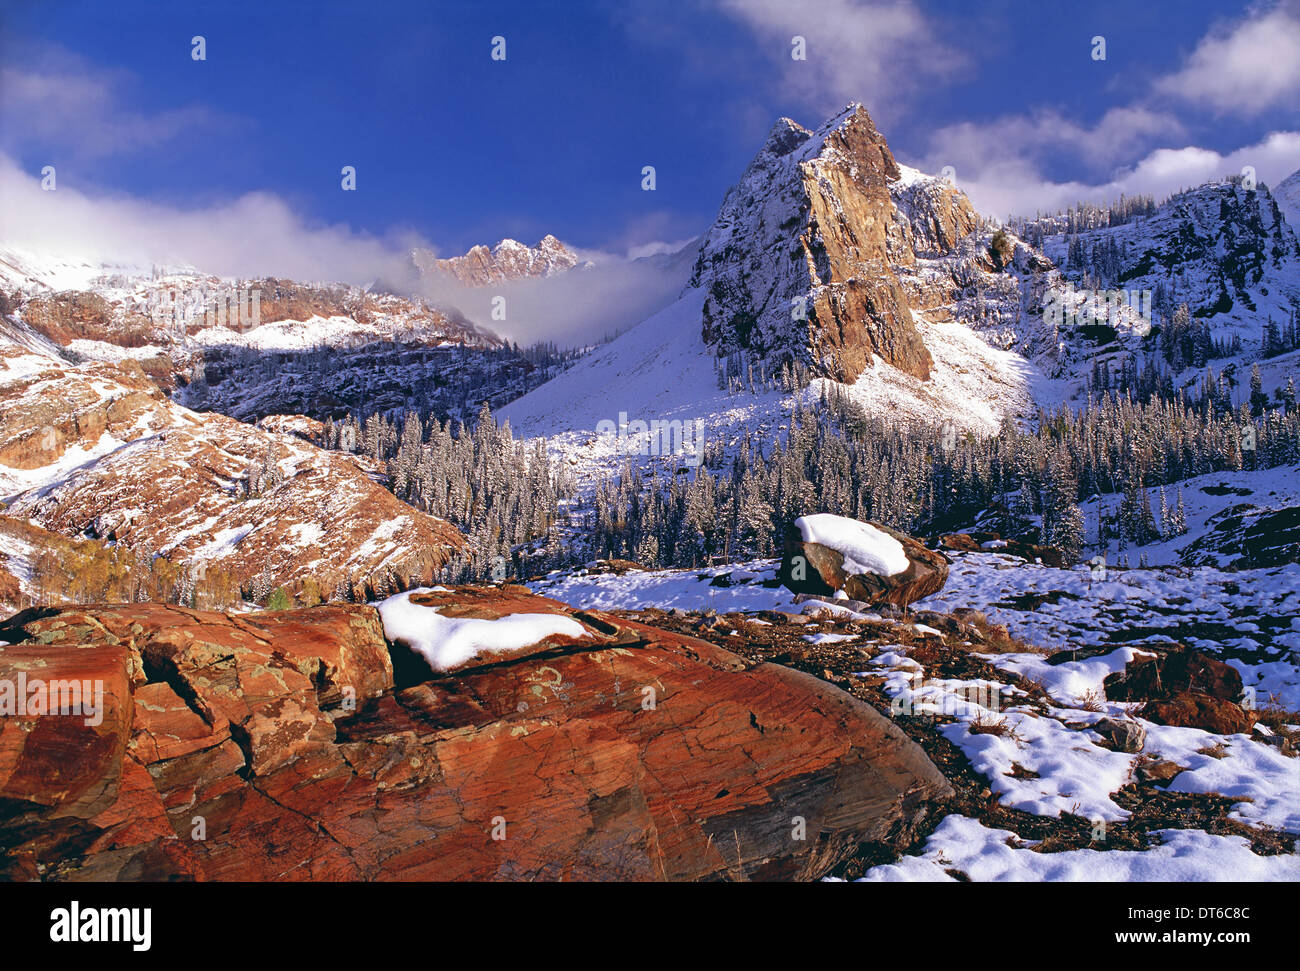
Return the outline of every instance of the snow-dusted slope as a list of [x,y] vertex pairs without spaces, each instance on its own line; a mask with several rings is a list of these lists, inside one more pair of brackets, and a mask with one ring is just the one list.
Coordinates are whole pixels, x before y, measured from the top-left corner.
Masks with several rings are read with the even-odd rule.
[[[1186,302],[1194,318],[1208,321],[1220,339],[1238,334],[1246,345],[1258,346],[1266,320],[1286,321],[1292,308],[1300,301],[1300,246],[1295,232],[1283,217],[1282,204],[1265,188],[1247,189],[1237,179],[1210,182],[1174,196],[1149,216],[1120,225],[1083,231],[1075,237],[1087,255],[1087,268],[1100,285],[1135,291],[1165,291],[1171,307]],[[1048,238],[1044,248],[1074,282],[1082,286],[1084,270],[1067,266],[1068,236],[1060,235]]]
[[1275,187],[1273,193],[1279,207],[1288,223],[1295,232],[1300,236],[1300,170],[1297,170]]
[[[219,415],[197,414],[168,399],[135,361],[75,363],[41,349],[39,339],[13,340],[0,333],[0,492],[8,513],[66,537],[103,540],[148,562],[152,554],[165,554],[175,565],[224,572],[231,583],[246,585],[265,570],[285,585],[314,576],[325,588],[364,578],[431,576],[464,542],[452,526],[401,503],[376,480],[375,470],[353,456],[321,449],[291,434],[273,432]],[[20,336],[28,329],[21,322],[7,321],[4,330]]]
[[[554,455],[571,464],[579,475],[615,471],[627,460],[640,465],[639,448],[650,461],[660,457],[668,465],[694,462],[698,419],[707,441],[729,440],[745,428],[774,433],[784,408],[783,396],[775,392],[732,394],[719,390],[712,359],[700,338],[700,315],[703,294],[690,289],[676,302],[595,351],[556,378],[506,406],[498,415],[525,437],[549,437]],[[685,422],[681,441],[692,446],[672,454],[670,449],[651,448],[649,432],[630,439],[614,434],[598,434],[602,421],[617,429],[622,418],[627,422]]]

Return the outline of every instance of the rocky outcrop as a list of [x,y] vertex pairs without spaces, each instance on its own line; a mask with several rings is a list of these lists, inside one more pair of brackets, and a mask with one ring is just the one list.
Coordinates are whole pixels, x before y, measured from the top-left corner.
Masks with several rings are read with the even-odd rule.
[[917,379],[929,379],[934,362],[913,316],[919,313],[941,322],[971,311],[958,305],[975,289],[991,295],[1002,286],[1010,312],[1019,312],[1019,289],[1014,279],[1000,278],[989,254],[984,222],[963,193],[950,184],[899,165],[863,106],[852,105],[814,132],[781,118],[737,185],[729,191],[714,224],[703,241],[689,285],[704,290],[703,338],[716,353],[760,360],[771,374],[786,361],[798,361],[816,375],[851,382],[878,359]]
[[1240,503],[1207,519],[1205,531],[1180,553],[1180,560],[1187,565],[1240,569],[1269,568],[1300,561],[1300,507],[1293,506],[1276,509],[1262,508],[1252,503]]
[[584,636],[535,644],[531,650],[411,682],[396,670],[375,609],[356,605],[233,616],[148,604],[27,611],[0,627],[0,682],[37,663],[56,673],[99,678],[109,685],[103,720],[93,728],[65,716],[0,717],[0,875],[7,879],[519,879],[697,880],[815,878],[866,842],[900,843],[952,789],[918,747],[878,712],[819,680],[773,664],[748,661],[702,641],[596,612],[579,612],[510,587],[439,594],[438,607],[484,618],[559,611],[581,625]]
[[1179,692],[1165,699],[1150,701],[1138,711],[1139,716],[1155,723],[1197,729],[1218,734],[1249,734],[1257,719],[1255,714],[1228,700],[1192,692]]
[[757,156],[727,195],[716,220],[703,241],[689,285],[704,289],[703,338],[720,355],[738,352],[778,368],[782,361],[800,361],[821,375],[851,382],[877,356],[912,375],[928,378],[932,361],[911,319],[907,297],[891,267],[887,243],[891,209],[889,182],[899,177],[899,167],[863,107],[853,106],[814,133],[785,118],[777,122]]
[[845,553],[828,545],[806,540],[796,524],[787,530],[779,574],[780,582],[796,593],[818,595],[834,595],[841,591],[851,600],[874,606],[890,604],[900,608],[939,591],[947,580],[950,560],[940,552],[929,549],[912,537],[876,523],[868,523],[875,529],[893,538],[900,544],[907,559],[907,568],[891,575],[845,570]]
[[541,239],[536,247],[529,247],[513,239],[504,239],[491,249],[483,245],[474,246],[465,255],[439,260],[431,250],[417,248],[411,251],[410,262],[420,277],[427,279],[447,279],[465,286],[476,287],[524,278],[553,276],[573,268],[579,264],[579,258],[554,236],[549,234]]
[[1114,248],[1113,284],[1136,292],[1163,288],[1175,302],[1186,302],[1194,318],[1227,318],[1250,322],[1261,329],[1267,315],[1283,319],[1292,301],[1300,298],[1297,275],[1300,270],[1300,242],[1274,197],[1264,185],[1248,188],[1239,177],[1208,183],[1179,193],[1160,205],[1151,215],[1116,227],[1081,232],[1077,237],[1090,255],[1098,245]]
[[1004,539],[998,532],[946,533],[931,539],[929,544],[939,548],[957,552],[990,552],[1017,557],[1031,563],[1040,562],[1048,566],[1060,568],[1066,566],[1065,557],[1057,547],[1038,545],[1027,540],[1013,537]]

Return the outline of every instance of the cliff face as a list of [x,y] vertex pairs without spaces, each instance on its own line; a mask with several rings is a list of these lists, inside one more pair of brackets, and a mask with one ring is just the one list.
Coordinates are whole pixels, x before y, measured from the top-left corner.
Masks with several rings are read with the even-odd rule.
[[697,259],[690,285],[704,289],[703,338],[720,355],[738,353],[777,369],[783,361],[800,361],[816,375],[852,382],[878,357],[899,370],[923,380],[930,378],[934,362],[913,320],[913,311],[925,311],[951,302],[960,286],[949,275],[916,274],[918,260],[951,255],[983,222],[964,195],[945,183],[901,167],[864,108],[853,104],[814,133],[785,118],[779,121],[739,182],[728,193]]

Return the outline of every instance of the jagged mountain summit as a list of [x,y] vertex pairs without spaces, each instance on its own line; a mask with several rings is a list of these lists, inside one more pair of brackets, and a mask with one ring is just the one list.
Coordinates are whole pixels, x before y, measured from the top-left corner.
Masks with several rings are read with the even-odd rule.
[[865,109],[854,103],[813,132],[784,117],[777,122],[757,156],[725,198],[717,218],[704,239],[690,284],[705,293],[702,328],[704,341],[719,355],[735,354],[774,368],[787,361],[801,363],[814,375],[851,383],[878,359],[901,372],[924,381],[931,378],[936,364],[914,316],[920,313],[941,321],[960,316],[953,305],[973,283],[997,290],[991,275],[1002,269],[981,238],[988,224],[957,187],[899,164]]
[[[1029,412],[1028,376],[1033,370],[1009,345],[1036,352],[1048,349],[1040,318],[1045,280],[1022,288],[1020,277],[1050,272],[1050,263],[1011,233],[997,256],[990,245],[996,230],[953,184],[899,164],[865,109],[854,103],[813,132],[787,119],[779,120],[735,187],[730,190],[700,246],[690,279],[677,302],[600,349],[565,374],[508,406],[504,414],[525,434],[579,434],[623,413],[644,419],[702,419],[713,432],[751,422],[770,427],[784,408],[776,386],[790,392],[821,378],[848,386],[868,409],[889,406],[896,415],[927,421],[951,417],[960,426],[993,432],[1005,416]],[[738,382],[763,392],[744,402],[730,394]]]
[[421,279],[444,279],[473,288],[513,280],[554,276],[580,265],[580,258],[553,235],[547,233],[534,248],[507,237],[490,249],[483,245],[473,246],[465,255],[438,259],[431,249],[415,248],[410,252],[410,262]]

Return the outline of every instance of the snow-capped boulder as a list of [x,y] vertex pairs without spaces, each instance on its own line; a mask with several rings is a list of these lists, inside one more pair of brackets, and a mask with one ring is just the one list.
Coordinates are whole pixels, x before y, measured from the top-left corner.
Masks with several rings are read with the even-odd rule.
[[842,596],[873,605],[891,604],[901,607],[939,591],[947,579],[950,560],[941,553],[929,549],[911,537],[881,525],[828,514],[816,514],[798,518],[788,530],[780,572],[781,583],[797,593]]

